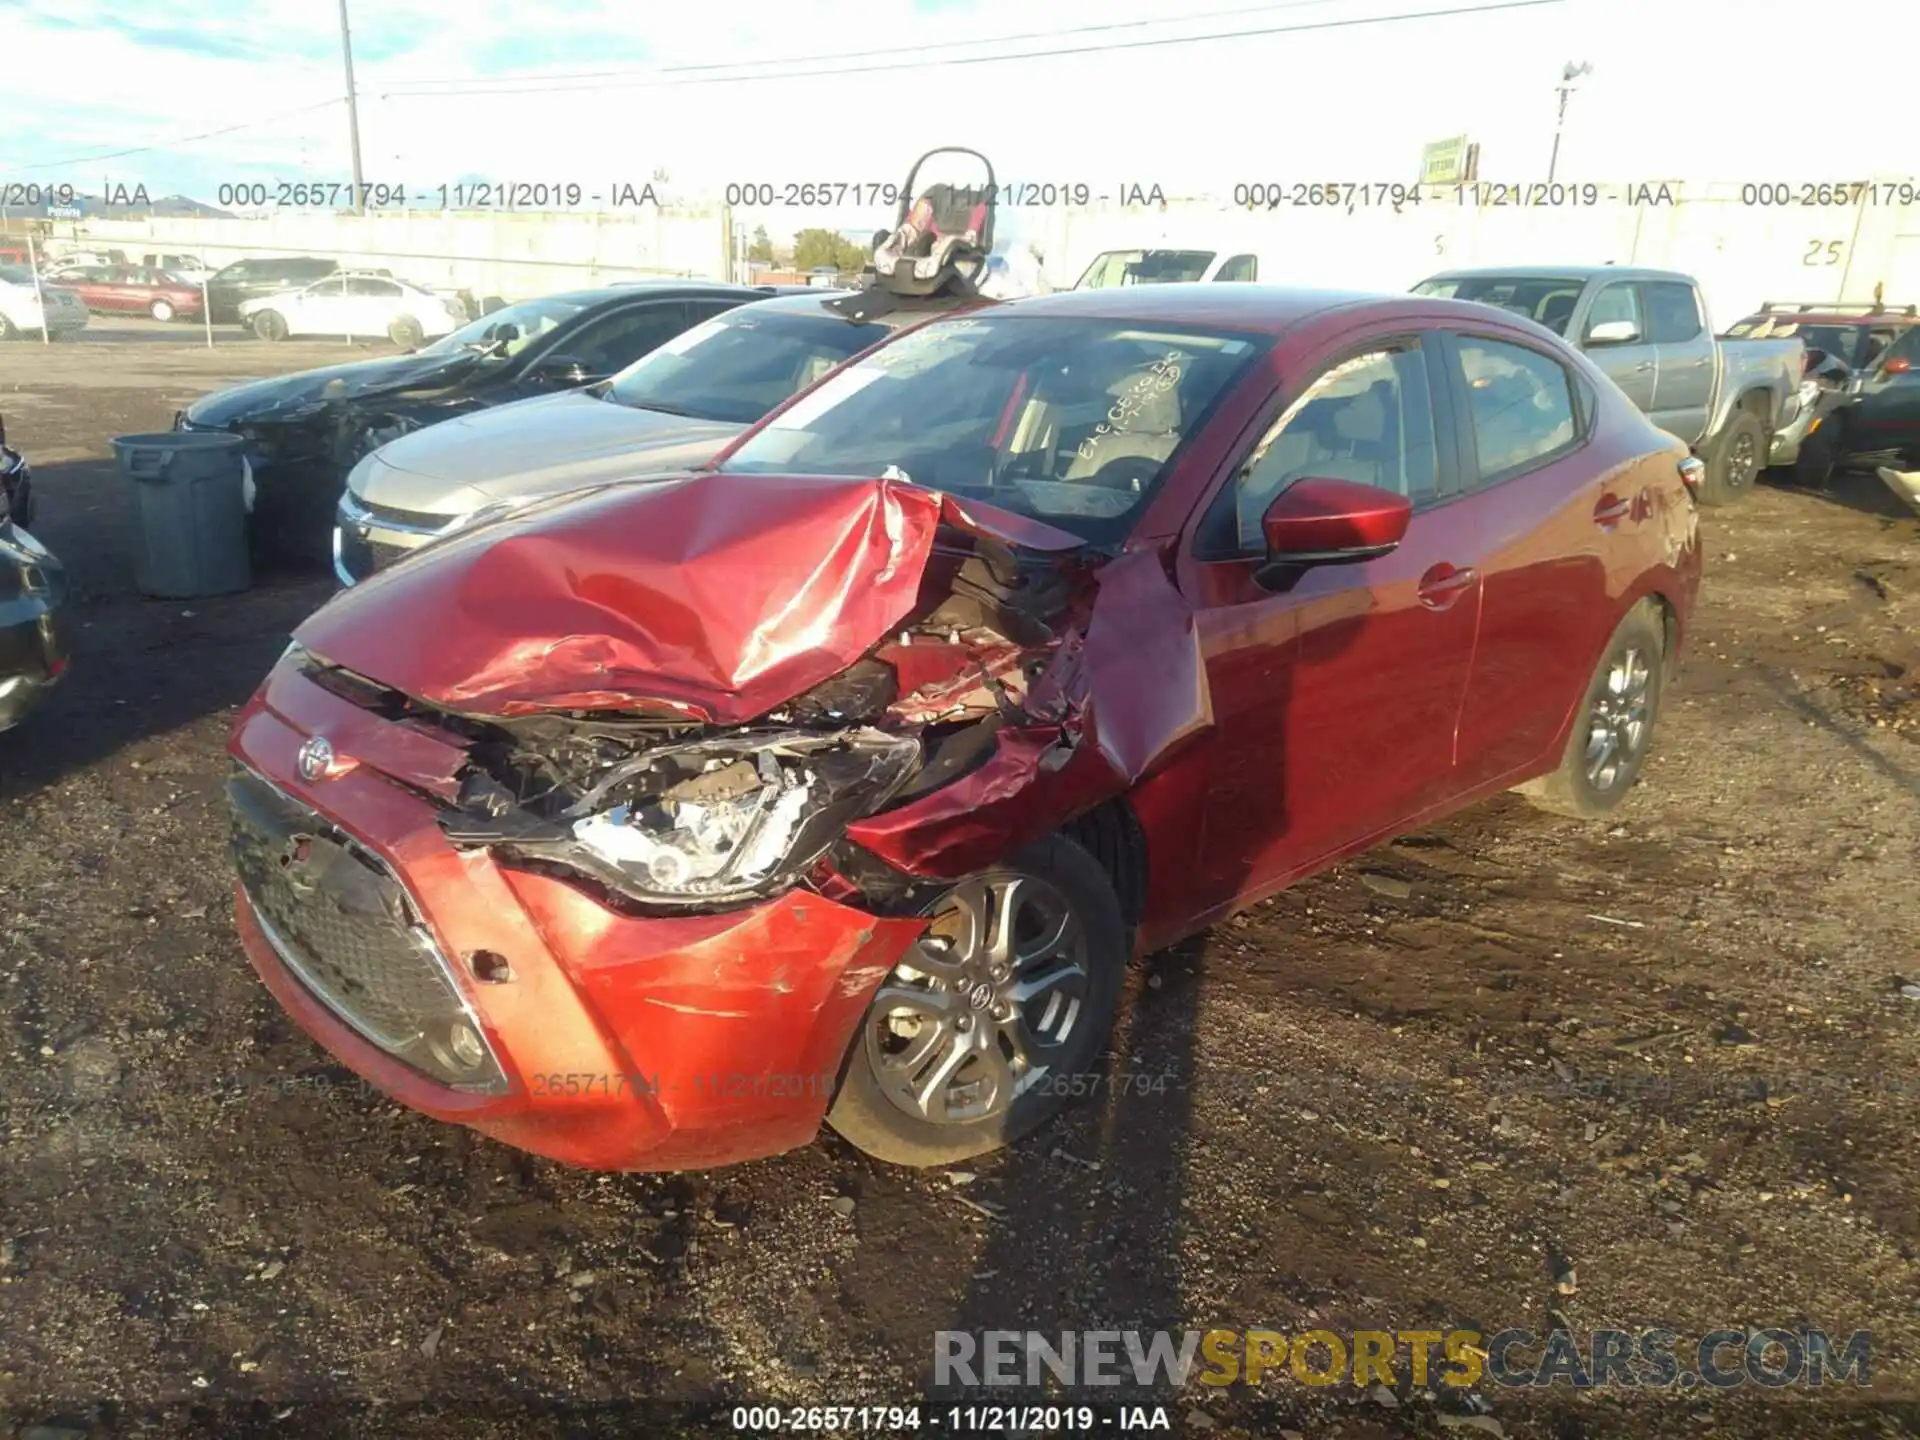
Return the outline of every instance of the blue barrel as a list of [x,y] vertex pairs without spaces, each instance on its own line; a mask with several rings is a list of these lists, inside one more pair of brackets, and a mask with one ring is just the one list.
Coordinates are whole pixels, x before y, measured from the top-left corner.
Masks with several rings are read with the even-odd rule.
[[244,439],[228,433],[173,431],[117,437],[112,442],[121,472],[131,484],[136,520],[135,580],[141,593],[157,598],[186,599],[234,593],[248,589],[252,583],[245,484]]

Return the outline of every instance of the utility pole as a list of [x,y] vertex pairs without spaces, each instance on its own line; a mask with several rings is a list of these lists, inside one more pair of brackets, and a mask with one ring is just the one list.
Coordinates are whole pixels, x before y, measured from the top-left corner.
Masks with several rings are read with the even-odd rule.
[[347,5],[347,0],[339,0],[340,28],[345,69],[347,114],[349,123],[353,189],[351,214],[363,215],[365,198],[357,108],[357,102]]
[[1568,62],[1563,68],[1562,85],[1558,88],[1559,105],[1547,179],[1548,184],[1556,179],[1557,162],[1568,101],[1576,80],[1591,73],[1593,68],[1590,62],[1582,62],[1576,66],[1573,62]]

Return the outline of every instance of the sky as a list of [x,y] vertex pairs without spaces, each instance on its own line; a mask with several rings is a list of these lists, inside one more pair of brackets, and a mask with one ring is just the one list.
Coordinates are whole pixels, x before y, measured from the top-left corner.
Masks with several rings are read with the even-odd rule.
[[[1480,143],[1483,180],[1545,179],[1563,64],[1593,65],[1568,103],[1557,174],[1565,181],[1920,179],[1920,147],[1909,124],[1866,124],[1857,106],[1830,109],[1777,76],[1807,24],[1805,4],[1771,0],[1081,0],[736,0],[707,5],[620,4],[610,0],[350,0],[365,178],[423,194],[462,180],[579,183],[589,195],[663,174],[662,193],[717,194],[729,183],[897,184],[914,154],[938,144],[967,144],[992,156],[1003,184],[1085,183],[1097,195],[1136,183],[1171,195],[1228,194],[1237,182],[1407,181],[1425,143],[1463,134]],[[0,0],[0,56],[9,57],[0,98],[0,185],[71,183],[89,194],[113,183],[214,201],[219,184],[350,176],[337,4],[322,0]],[[1920,7],[1911,0],[1854,0],[1845,30],[1890,51],[1920,42]],[[840,205],[803,218],[839,228],[886,217]],[[1075,50],[995,63],[954,63],[988,54]]]

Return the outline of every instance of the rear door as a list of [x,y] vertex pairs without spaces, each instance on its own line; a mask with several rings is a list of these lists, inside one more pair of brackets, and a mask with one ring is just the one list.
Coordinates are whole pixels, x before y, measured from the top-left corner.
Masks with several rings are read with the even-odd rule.
[[[1637,286],[1629,280],[1608,282],[1597,292],[1589,308],[1578,344],[1643,413],[1651,414],[1656,398],[1657,353],[1650,337]],[[1630,338],[1618,340],[1594,339],[1598,326],[1630,324]]]
[[1653,401],[1648,414],[1656,425],[1692,445],[1705,435],[1714,400],[1716,341],[1707,329],[1694,286],[1674,281],[1647,281],[1639,286],[1648,335],[1654,345],[1656,366]]
[[119,313],[144,308],[144,299],[134,285],[138,274],[127,267],[115,265],[99,268],[95,273],[99,277],[95,292],[95,302],[101,309]]
[[1534,764],[1548,751],[1586,683],[1611,624],[1609,559],[1655,519],[1651,496],[1617,493],[1590,455],[1599,399],[1593,388],[1543,343],[1515,332],[1459,327],[1445,341],[1447,371],[1467,442],[1463,465],[1466,493],[1458,506],[1479,537],[1482,583],[1480,621],[1471,678],[1457,731],[1462,785],[1473,788]]
[[[1266,894],[1334,853],[1397,825],[1454,792],[1453,735],[1469,675],[1479,604],[1477,543],[1452,503],[1457,469],[1452,420],[1430,335],[1394,328],[1350,332],[1291,376],[1278,377],[1274,397],[1201,514],[1182,583],[1195,605],[1216,728],[1197,878],[1201,911]],[[1276,495],[1306,477],[1350,479],[1411,496],[1416,511],[1399,549],[1375,561],[1310,568],[1286,591],[1271,593],[1254,582],[1264,554],[1260,519]]]
[[404,292],[401,286],[393,281],[370,276],[348,276],[345,283],[346,302],[343,309],[348,334],[366,336],[385,335],[391,322],[402,312]]

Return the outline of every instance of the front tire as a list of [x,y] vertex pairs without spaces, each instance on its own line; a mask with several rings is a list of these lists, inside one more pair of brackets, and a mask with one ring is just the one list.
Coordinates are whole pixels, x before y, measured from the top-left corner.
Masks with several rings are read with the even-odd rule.
[[1610,638],[1575,718],[1560,765],[1553,772],[1518,788],[1541,809],[1577,818],[1600,818],[1615,809],[1640,777],[1659,710],[1665,676],[1665,626],[1656,601],[1641,601],[1623,619]]
[[1804,439],[1792,467],[1793,480],[1798,485],[1812,489],[1825,491],[1836,467],[1837,453],[1832,422],[1823,422],[1820,428]]
[[254,315],[250,323],[254,334],[260,339],[271,342],[283,341],[289,336],[287,321],[278,312],[267,310]]
[[1747,409],[1733,411],[1721,433],[1712,443],[1707,460],[1707,472],[1700,491],[1701,503],[1710,506],[1728,506],[1742,500],[1751,489],[1764,463],[1767,437],[1760,419]]
[[949,888],[926,909],[930,927],[882,984],[857,1032],[827,1124],[856,1147],[889,1163],[920,1167],[955,1163],[1008,1145],[1053,1119],[1075,1094],[1084,1093],[1110,1035],[1127,961],[1128,931],[1106,871],[1083,847],[1063,836],[1052,836]]
[[172,304],[163,299],[155,299],[148,309],[153,319],[163,323],[172,321],[175,317],[175,309]]
[[21,332],[4,314],[0,314],[0,342],[10,341],[18,338]]

